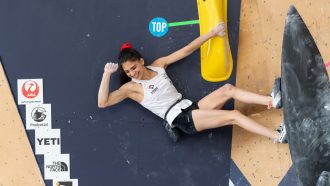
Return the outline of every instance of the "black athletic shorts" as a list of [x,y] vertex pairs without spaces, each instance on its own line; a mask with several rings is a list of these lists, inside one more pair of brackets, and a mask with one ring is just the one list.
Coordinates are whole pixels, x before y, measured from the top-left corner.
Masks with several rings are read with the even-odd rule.
[[182,109],[182,112],[173,120],[172,125],[173,125],[179,129],[183,132],[187,134],[193,134],[198,132],[195,127],[192,117],[192,110],[194,110],[199,109],[198,104],[195,102],[193,102],[192,105],[191,105],[185,109]]

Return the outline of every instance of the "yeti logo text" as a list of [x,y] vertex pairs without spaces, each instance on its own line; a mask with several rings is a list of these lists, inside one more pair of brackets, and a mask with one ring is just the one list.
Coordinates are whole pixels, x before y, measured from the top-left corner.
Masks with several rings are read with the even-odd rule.
[[25,97],[31,99],[36,97],[39,93],[39,86],[35,81],[29,80],[30,81],[26,81],[23,85],[22,88],[22,92]]
[[40,146],[41,145],[60,145],[60,139],[58,138],[37,138],[37,140]]
[[48,165],[47,164],[46,169],[49,169],[51,173],[52,172],[64,172],[68,171],[68,166],[63,162],[59,161],[57,162],[53,162],[53,165]]

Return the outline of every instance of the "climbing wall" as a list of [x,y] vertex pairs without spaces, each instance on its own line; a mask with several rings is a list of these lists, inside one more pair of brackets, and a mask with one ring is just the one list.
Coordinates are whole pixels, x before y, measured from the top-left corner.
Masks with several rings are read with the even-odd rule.
[[[281,58],[284,23],[289,5],[293,4],[297,9],[303,18],[316,42],[326,65],[330,59],[330,53],[329,49],[330,41],[330,14],[328,10],[330,9],[330,1],[325,0],[287,1],[273,1],[255,0],[257,1],[243,0],[241,6],[240,29],[236,86],[265,95],[270,94],[274,79],[280,75]],[[234,127],[233,132],[232,153],[232,157],[242,176],[244,175],[247,182],[253,185],[292,185],[296,184],[295,176],[292,171],[290,155],[288,145],[272,144],[271,140],[253,135],[241,129]],[[250,116],[265,125],[276,129],[282,120],[282,111],[266,111],[265,106],[247,105],[236,101],[235,108]],[[233,181],[234,185],[239,185],[239,179],[237,182]],[[330,73],[330,67],[326,70]]]
[[6,77],[0,60],[0,94],[1,92],[0,101],[0,123],[1,127],[0,144],[0,162],[1,168],[0,181],[0,185],[31,185],[40,186],[44,185],[44,182],[33,152],[29,143],[27,135],[21,119],[20,119],[17,107],[14,100]]

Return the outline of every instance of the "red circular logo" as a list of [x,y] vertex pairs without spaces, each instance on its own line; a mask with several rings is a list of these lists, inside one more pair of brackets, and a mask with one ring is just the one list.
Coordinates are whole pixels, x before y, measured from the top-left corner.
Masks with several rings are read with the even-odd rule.
[[36,97],[39,93],[39,87],[37,83],[35,81],[29,80],[30,81],[26,81],[23,85],[22,88],[22,92],[25,97],[31,99]]

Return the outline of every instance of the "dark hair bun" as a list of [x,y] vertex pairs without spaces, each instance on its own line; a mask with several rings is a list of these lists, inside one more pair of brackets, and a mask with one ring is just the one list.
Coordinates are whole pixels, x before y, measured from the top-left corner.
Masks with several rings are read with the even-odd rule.
[[133,47],[131,43],[127,42],[125,43],[121,46],[120,51],[122,51],[126,49],[132,49]]
[[141,54],[132,47],[132,44],[128,43],[124,43],[121,47],[120,52],[118,57],[119,63],[122,63],[126,61],[133,61],[140,60],[142,58]]

